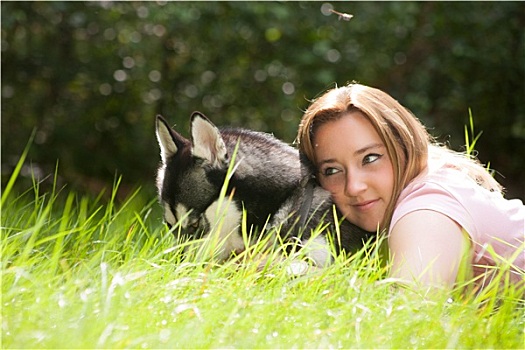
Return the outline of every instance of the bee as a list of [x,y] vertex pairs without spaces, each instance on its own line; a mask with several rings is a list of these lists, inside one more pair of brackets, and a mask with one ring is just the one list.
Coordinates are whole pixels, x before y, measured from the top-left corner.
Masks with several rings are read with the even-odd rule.
[[339,20],[343,19],[344,21],[348,21],[354,16],[351,14],[343,13],[336,11],[332,9],[330,9],[330,13],[331,12],[338,15],[340,17],[338,18]]

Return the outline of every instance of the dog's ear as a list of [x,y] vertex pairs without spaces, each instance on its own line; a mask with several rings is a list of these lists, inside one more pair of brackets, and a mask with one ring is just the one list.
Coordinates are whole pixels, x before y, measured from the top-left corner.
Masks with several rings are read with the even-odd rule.
[[203,159],[211,164],[212,166],[219,167],[226,161],[227,155],[227,151],[226,146],[218,128],[207,118],[199,112],[194,112],[191,119],[192,151],[193,156]]
[[169,158],[177,153],[178,150],[185,144],[190,142],[176,132],[170,127],[165,119],[161,115],[157,115],[156,122],[156,136],[160,147],[161,153],[162,162],[166,164]]

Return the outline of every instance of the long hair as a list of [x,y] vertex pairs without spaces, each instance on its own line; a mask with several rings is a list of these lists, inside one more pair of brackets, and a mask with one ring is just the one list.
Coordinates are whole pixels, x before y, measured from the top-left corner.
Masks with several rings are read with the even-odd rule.
[[385,145],[392,163],[394,178],[394,184],[391,202],[388,204],[381,228],[387,228],[389,224],[398,198],[402,190],[427,167],[430,153],[432,159],[439,159],[449,166],[465,171],[479,184],[488,189],[501,191],[501,187],[479,163],[476,159],[469,157],[462,153],[455,152],[437,144],[417,117],[388,94],[378,89],[353,83],[346,86],[332,89],[313,102],[304,114],[299,127],[296,141],[300,151],[312,164],[316,164],[314,148],[314,139],[317,128],[324,123],[338,119],[352,111],[359,111],[369,120]]

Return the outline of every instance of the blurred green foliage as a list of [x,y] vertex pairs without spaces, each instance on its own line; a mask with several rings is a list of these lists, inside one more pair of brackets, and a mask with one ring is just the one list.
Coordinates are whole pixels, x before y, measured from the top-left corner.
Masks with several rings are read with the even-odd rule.
[[[353,81],[381,88],[394,96],[410,109],[442,140],[448,140],[456,150],[463,144],[463,127],[468,121],[468,108],[472,109],[477,130],[485,131],[477,146],[480,159],[505,176],[497,179],[508,187],[509,197],[525,197],[524,145],[525,141],[525,4],[518,2],[160,2],[1,2],[2,134],[2,187],[12,170],[32,131],[36,129],[35,143],[31,149],[32,169],[37,178],[53,172],[58,161],[60,180],[80,189],[97,190],[111,183],[116,174],[123,174],[123,183],[153,187],[154,175],[159,159],[154,132],[154,116],[161,113],[187,135],[189,116],[193,110],[200,110],[219,125],[237,125],[273,133],[288,142],[293,142],[300,117],[311,99],[331,87]],[[331,8],[355,16],[347,21],[330,12]],[[23,172],[30,175],[29,164]]]

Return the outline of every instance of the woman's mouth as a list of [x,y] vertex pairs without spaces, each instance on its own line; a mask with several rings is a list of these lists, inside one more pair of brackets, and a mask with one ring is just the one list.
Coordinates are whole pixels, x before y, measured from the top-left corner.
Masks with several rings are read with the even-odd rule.
[[354,207],[354,208],[360,211],[367,211],[371,209],[378,201],[378,199],[374,199],[376,200],[370,200],[357,203],[351,205]]

